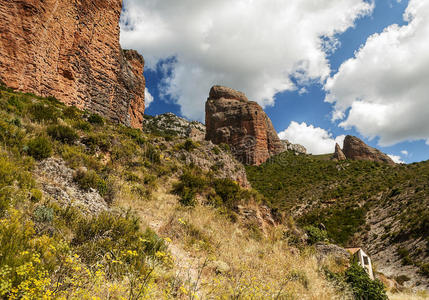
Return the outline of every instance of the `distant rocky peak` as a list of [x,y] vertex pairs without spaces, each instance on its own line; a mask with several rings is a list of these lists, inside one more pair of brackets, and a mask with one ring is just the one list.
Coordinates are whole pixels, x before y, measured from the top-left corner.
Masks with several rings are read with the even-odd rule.
[[209,99],[213,99],[212,100],[224,98],[225,99],[231,99],[238,100],[246,102],[248,99],[244,93],[237,91],[227,87],[216,85],[211,88],[209,95]]
[[305,154],[307,153],[307,149],[303,146],[299,144],[294,144],[287,140],[281,140],[285,148],[285,150],[292,151],[298,154]]
[[284,146],[280,140],[270,120],[261,107],[256,102],[248,100],[246,96],[242,93],[226,87],[218,86],[214,86],[210,91],[209,97],[206,103],[206,139],[216,144],[224,143],[229,145],[236,158],[244,164],[253,165],[259,165],[265,162],[268,158],[285,150]]
[[386,163],[390,165],[395,165],[395,162],[387,155],[383,153],[379,150],[375,148],[369,146],[362,141],[358,138],[354,136],[349,135],[345,137],[343,150],[342,151],[347,159],[356,160],[373,161],[375,162]]

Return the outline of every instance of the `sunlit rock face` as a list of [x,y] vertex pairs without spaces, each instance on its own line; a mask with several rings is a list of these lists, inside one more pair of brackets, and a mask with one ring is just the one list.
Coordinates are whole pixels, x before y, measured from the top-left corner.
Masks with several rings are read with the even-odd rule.
[[21,91],[34,93],[41,96],[53,96],[67,104],[98,113],[112,120],[135,127],[141,127],[143,121],[145,80],[143,76],[144,59],[136,52],[122,50],[119,43],[119,21],[122,5],[122,0],[84,0],[80,1],[62,0],[32,0],[18,1],[0,0],[0,79],[8,86]]

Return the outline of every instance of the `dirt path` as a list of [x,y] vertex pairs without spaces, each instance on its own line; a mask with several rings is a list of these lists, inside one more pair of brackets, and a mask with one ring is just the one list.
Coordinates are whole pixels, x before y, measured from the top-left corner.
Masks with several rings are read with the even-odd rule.
[[[152,200],[136,208],[136,210],[142,220],[146,224],[159,235],[162,236],[161,230],[170,220],[174,215],[179,202],[178,196],[168,193],[172,184],[168,183],[159,187],[152,195]],[[174,260],[176,275],[187,289],[193,291],[200,299],[201,297],[199,292],[201,277],[201,266],[205,263],[201,259],[193,256],[183,248],[183,245],[174,241],[169,243],[169,250]]]

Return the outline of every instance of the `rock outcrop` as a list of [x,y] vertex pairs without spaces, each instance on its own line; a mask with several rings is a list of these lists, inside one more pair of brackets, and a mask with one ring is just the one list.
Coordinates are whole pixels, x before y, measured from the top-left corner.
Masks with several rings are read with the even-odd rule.
[[211,89],[209,97],[206,103],[206,140],[209,140],[216,144],[226,143],[230,146],[233,153],[240,162],[251,165],[259,165],[266,161],[270,156],[286,151],[284,146],[280,140],[270,120],[261,107],[255,102],[249,101],[243,93],[221,86],[215,86]]
[[296,153],[297,154],[305,154],[307,153],[307,149],[303,146],[299,144],[293,144],[287,140],[281,140],[285,148],[285,150],[292,151]]
[[344,141],[343,152],[347,159],[356,160],[374,161],[375,162],[386,163],[390,165],[395,165],[394,161],[387,155],[376,149],[365,144],[363,141],[356,137],[347,135]]
[[34,0],[18,1],[0,0],[0,80],[10,87],[21,91],[34,93],[43,96],[52,96],[67,104],[98,113],[108,118],[140,129],[143,120],[145,80],[143,76],[144,59],[135,51],[123,51],[119,43],[119,22],[123,0],[83,0],[79,1],[65,0]]
[[333,159],[338,161],[342,161],[346,160],[346,157],[338,143],[336,143],[335,150],[333,157]]
[[177,116],[172,113],[165,113],[153,117],[148,115],[145,115],[143,123],[144,130],[150,132],[156,131],[168,135],[177,136],[183,138],[189,138],[196,141],[201,141],[205,139],[206,128],[202,123],[195,121],[189,121],[183,118]]

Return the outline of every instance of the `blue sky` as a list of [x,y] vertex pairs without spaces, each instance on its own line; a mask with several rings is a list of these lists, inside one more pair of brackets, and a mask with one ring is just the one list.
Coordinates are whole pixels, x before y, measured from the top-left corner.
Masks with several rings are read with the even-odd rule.
[[[398,156],[403,161],[407,163],[429,159],[429,147],[423,139],[419,141],[401,141],[392,145],[383,147],[379,145],[379,137],[368,139],[369,134],[363,135],[359,132],[370,132],[369,129],[356,130],[360,126],[353,124],[348,129],[338,125],[344,120],[332,120],[332,114],[334,110],[334,104],[325,102],[326,93],[324,87],[324,82],[314,78],[303,83],[290,75],[292,81],[295,86],[295,90],[288,90],[275,94],[274,101],[265,106],[265,111],[271,119],[276,130],[280,132],[286,129],[293,121],[299,124],[305,123],[325,130],[333,139],[338,136],[350,134],[358,136],[370,145],[376,147],[389,154]],[[340,66],[349,59],[353,59],[356,52],[364,45],[369,37],[376,33],[382,33],[385,28],[394,24],[405,27],[408,23],[404,19],[403,15],[409,5],[409,1],[385,0],[376,0],[375,5],[371,13],[359,18],[354,21],[354,26],[335,36],[339,43],[335,51],[327,57],[330,67],[330,74],[332,78],[338,71]],[[183,102],[178,102],[176,93],[166,92],[166,87],[169,83],[168,79],[174,71],[174,63],[176,57],[169,55],[155,59],[149,58],[149,67],[145,69],[145,73],[147,88],[154,100],[146,110],[146,114],[153,115],[169,112],[173,112],[178,115],[190,118],[188,113],[183,114]],[[139,50],[145,56],[144,44]],[[305,88],[305,93],[300,92],[301,88]],[[131,4],[127,9],[132,9]],[[126,46],[133,43],[128,42]],[[140,45],[130,45],[135,47]],[[380,131],[380,136],[384,135]],[[413,139],[411,134],[409,139]]]

